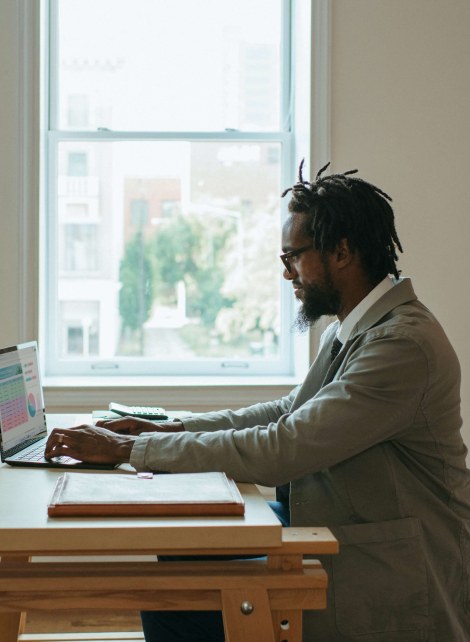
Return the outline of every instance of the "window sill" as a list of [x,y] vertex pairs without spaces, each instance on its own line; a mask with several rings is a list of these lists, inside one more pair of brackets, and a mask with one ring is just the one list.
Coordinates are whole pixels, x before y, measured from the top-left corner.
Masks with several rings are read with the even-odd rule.
[[95,409],[106,409],[110,401],[116,401],[132,405],[158,405],[170,410],[190,410],[196,412],[204,412],[226,408],[239,408],[259,402],[272,400],[287,395],[300,381],[295,377],[201,377],[101,377],[45,377],[43,381],[46,408],[49,413],[78,412],[88,413]]

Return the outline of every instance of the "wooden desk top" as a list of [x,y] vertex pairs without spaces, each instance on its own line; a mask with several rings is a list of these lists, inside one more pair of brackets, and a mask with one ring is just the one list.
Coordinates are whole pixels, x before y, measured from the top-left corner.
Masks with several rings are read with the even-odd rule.
[[[245,516],[197,517],[81,518],[48,518],[47,505],[59,475],[63,473],[63,469],[31,468],[16,468],[0,463],[0,556],[122,555],[138,556],[169,552],[218,552],[239,554],[244,552],[277,553],[284,544],[288,531],[293,533],[290,547],[296,548],[296,533],[294,529],[283,529],[257,488],[251,484],[237,484],[245,500]],[[334,553],[338,545],[327,528],[303,529],[301,540],[310,539],[312,550],[318,553]],[[73,426],[91,420],[88,415],[48,415],[48,428]],[[136,474],[130,466],[125,465],[114,471],[96,471],[99,475]],[[77,470],[74,474],[91,473]]]
[[[116,552],[124,554],[149,554],[168,549],[184,549],[189,547],[204,550],[232,547],[263,547],[267,548],[280,546],[282,527],[257,489],[252,484],[239,484],[246,503],[245,516],[201,517],[115,518],[48,518],[47,505],[58,477],[64,470],[18,468],[2,465],[0,469],[0,554],[32,554],[36,555],[89,553],[104,554]],[[118,474],[134,474],[126,469],[113,472],[96,472],[101,475]],[[82,474],[78,471],[72,474]]]
[[[230,546],[242,547],[276,547],[281,543],[281,527],[278,521],[255,486],[248,484],[239,484],[246,503],[245,516],[207,517],[111,518],[48,518],[47,505],[58,477],[65,470],[41,468],[17,468],[0,464],[0,553],[37,555],[86,553],[109,554],[116,552],[135,555],[150,554],[167,549],[187,549],[188,545],[201,550],[207,550]],[[91,421],[90,415],[47,415],[48,428],[73,426]],[[96,471],[99,475],[135,474],[134,470],[127,464],[114,471]],[[91,473],[77,470],[74,474]]]

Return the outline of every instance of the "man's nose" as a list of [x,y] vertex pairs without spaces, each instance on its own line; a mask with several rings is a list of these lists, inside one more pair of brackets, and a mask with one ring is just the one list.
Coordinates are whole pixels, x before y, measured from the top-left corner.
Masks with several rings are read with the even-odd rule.
[[294,268],[291,263],[291,268],[289,272],[286,267],[284,267],[283,274],[283,278],[289,281],[293,280],[296,274],[295,268]]

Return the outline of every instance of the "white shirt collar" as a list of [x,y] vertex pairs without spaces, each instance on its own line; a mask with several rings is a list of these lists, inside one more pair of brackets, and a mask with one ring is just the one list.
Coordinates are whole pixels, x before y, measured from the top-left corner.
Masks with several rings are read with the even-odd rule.
[[397,281],[392,276],[387,276],[372,290],[368,294],[346,317],[341,324],[337,332],[337,338],[344,344],[349,338],[352,331],[355,326],[374,303],[380,299],[383,295],[395,285]]

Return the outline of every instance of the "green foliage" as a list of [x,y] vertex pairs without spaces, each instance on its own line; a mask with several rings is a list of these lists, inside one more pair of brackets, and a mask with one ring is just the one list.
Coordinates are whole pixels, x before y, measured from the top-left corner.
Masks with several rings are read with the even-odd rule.
[[154,300],[155,280],[155,268],[153,254],[153,249],[150,244],[146,242],[140,230],[126,246],[124,255],[120,265],[120,273],[121,289],[119,295],[119,310],[122,320],[123,329],[141,330],[142,326],[149,317]]
[[185,281],[187,275],[193,273],[197,268],[195,262],[199,240],[198,236],[199,230],[180,214],[170,219],[163,220],[163,224],[157,229],[153,245],[153,251],[155,258],[156,273],[158,280],[167,285],[173,287],[180,281]]
[[177,301],[178,283],[184,283],[185,312],[189,322],[176,331],[194,354],[205,357],[224,355],[228,347],[239,355],[256,356],[264,353],[276,344],[279,334],[279,276],[280,264],[268,249],[280,245],[278,224],[273,224],[277,219],[277,203],[273,201],[264,211],[246,211],[240,206],[233,212],[215,213],[179,214],[160,220],[154,236],[151,240],[145,241],[140,231],[127,245],[120,269],[121,288],[119,304],[123,328],[134,334],[127,340],[139,341],[142,355],[144,350],[143,325],[150,315],[155,304],[161,308],[174,308]]
[[223,265],[225,247],[233,227],[233,222],[218,219],[178,215],[167,221],[159,227],[154,242],[156,261],[156,270],[158,281],[168,286],[175,286],[180,280],[185,283],[187,296],[186,309],[189,317],[198,318],[207,327],[212,327],[221,308],[232,306],[233,300],[220,293],[225,280]]

